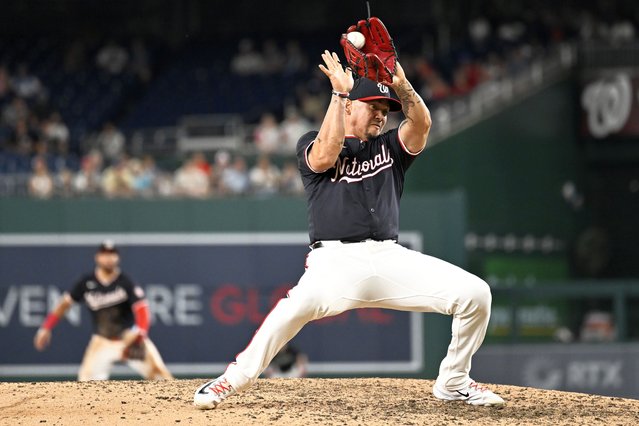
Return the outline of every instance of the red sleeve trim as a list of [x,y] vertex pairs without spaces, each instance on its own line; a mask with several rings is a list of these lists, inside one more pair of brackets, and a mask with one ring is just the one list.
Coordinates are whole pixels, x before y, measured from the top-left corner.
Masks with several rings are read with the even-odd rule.
[[55,313],[50,313],[46,318],[42,324],[42,328],[47,330],[51,330],[56,326],[60,319]]
[[136,327],[140,330],[141,334],[146,335],[150,327],[150,312],[147,301],[138,301],[132,306]]

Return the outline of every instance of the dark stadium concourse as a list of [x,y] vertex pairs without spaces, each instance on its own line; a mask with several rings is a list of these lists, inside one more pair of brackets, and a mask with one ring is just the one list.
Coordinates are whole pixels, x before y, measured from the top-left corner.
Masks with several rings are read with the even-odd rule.
[[[136,1],[116,0],[109,1],[91,0],[10,0],[3,2],[0,32],[7,34],[38,34],[59,35],[83,32],[107,32],[112,35],[137,34],[152,34],[170,37],[204,34],[245,34],[253,32],[283,33],[334,30],[342,31],[345,24],[366,17],[366,0],[343,1],[335,0],[302,2],[287,0],[276,0],[268,2],[256,2],[249,0],[224,1],[216,0],[140,0]],[[545,15],[545,20],[554,22],[560,27],[562,22],[582,13],[591,13],[608,22],[620,16],[636,19],[637,10],[632,0],[607,1],[568,1],[559,3],[549,0],[526,1],[480,0],[403,0],[397,3],[379,0],[370,0],[371,13],[397,25],[450,28],[453,33],[465,31],[465,27],[472,18],[483,15],[494,21],[515,18],[525,21],[533,20],[535,15]]]

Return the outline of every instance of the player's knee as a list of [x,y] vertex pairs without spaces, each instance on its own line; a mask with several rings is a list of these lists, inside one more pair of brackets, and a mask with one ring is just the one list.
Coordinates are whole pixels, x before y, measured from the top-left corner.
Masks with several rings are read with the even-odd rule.
[[477,310],[484,312],[490,312],[490,309],[492,301],[492,297],[489,285],[483,280],[477,277],[473,283],[472,290],[472,301]]
[[289,298],[289,308],[288,310],[291,320],[311,321],[317,318],[318,305],[316,299],[310,295],[301,296],[297,295],[298,296]]

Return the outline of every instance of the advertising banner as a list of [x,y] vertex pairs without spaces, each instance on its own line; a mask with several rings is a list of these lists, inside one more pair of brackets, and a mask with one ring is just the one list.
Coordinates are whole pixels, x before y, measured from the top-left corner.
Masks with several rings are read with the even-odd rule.
[[601,344],[544,344],[512,345],[485,345],[473,357],[473,378],[479,381],[554,390],[577,392],[618,397],[639,398],[639,344],[619,344],[603,343]]
[[[105,237],[114,240],[119,247],[122,270],[145,290],[152,316],[150,335],[174,375],[209,375],[223,370],[246,345],[274,304],[292,288],[304,271],[305,257],[309,251],[307,233],[162,234],[80,234],[0,235],[0,341],[4,342],[0,355],[0,376],[74,376],[91,333],[90,315],[86,306],[77,303],[54,330],[51,346],[41,353],[33,348],[33,336],[47,313],[83,274],[90,272],[94,268],[93,256],[98,245]],[[327,374],[393,372],[417,372],[423,367],[421,314],[377,309],[361,309],[309,323],[292,342],[309,357],[309,372]],[[402,244],[418,250],[421,245],[420,233],[402,234]],[[118,366],[114,373],[133,373],[127,368]]]

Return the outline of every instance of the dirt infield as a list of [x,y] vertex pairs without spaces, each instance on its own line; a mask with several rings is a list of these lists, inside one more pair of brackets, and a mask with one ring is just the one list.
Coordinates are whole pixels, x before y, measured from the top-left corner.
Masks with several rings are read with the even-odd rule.
[[128,381],[86,382],[0,382],[0,425],[203,425],[207,424],[240,426],[249,425],[470,425],[555,425],[563,424],[624,425],[639,423],[639,400],[635,400],[498,385],[491,387],[507,401],[504,408],[473,407],[459,402],[446,403],[435,399],[431,392],[433,382],[429,380],[367,378],[363,379],[279,379],[259,380],[255,386],[241,395],[234,396],[214,410],[200,411],[192,407],[192,393],[204,380],[178,380],[163,382]]

